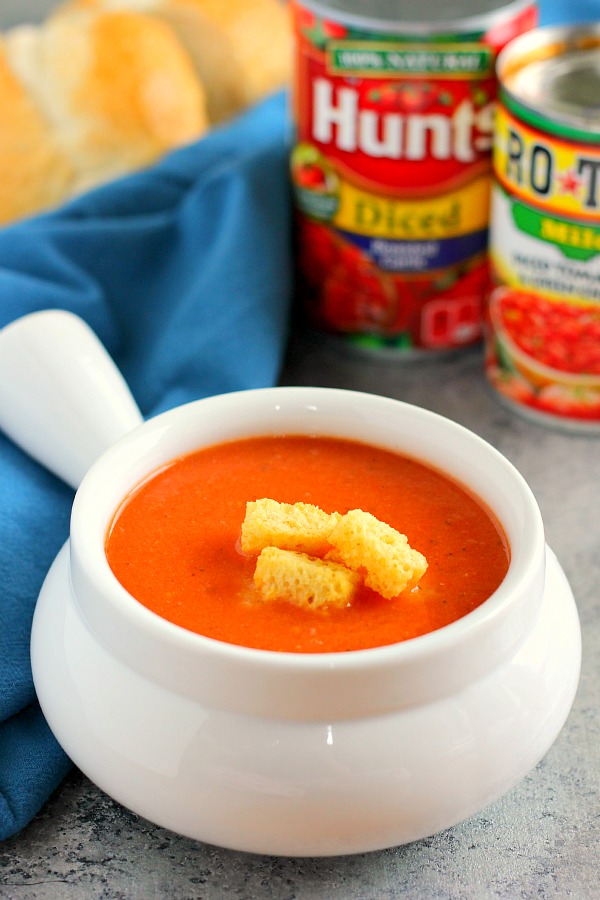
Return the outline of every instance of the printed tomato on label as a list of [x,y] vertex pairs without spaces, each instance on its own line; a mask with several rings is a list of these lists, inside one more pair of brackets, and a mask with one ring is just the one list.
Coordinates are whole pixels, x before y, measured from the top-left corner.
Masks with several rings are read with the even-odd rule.
[[596,306],[549,300],[535,294],[512,291],[506,291],[499,306],[502,322],[507,332],[519,348],[542,364],[556,370],[578,374],[591,374],[600,375],[600,308]]
[[364,271],[354,286],[349,283],[340,271],[334,272],[324,281],[322,315],[326,324],[332,322],[345,331],[370,331],[373,327],[386,333],[393,321],[395,312],[395,299],[392,287],[380,279],[375,271]]
[[437,96],[441,101],[447,94],[436,95],[434,86],[426,82],[387,82],[378,87],[368,90],[366,94],[366,101],[375,109],[398,109],[406,111],[422,111],[430,107],[435,101]]
[[296,225],[300,236],[299,245],[300,250],[299,267],[303,275],[311,285],[318,285],[325,278],[337,259],[337,248],[332,234],[324,225],[307,218],[301,218]]
[[393,283],[389,277],[382,274],[361,252],[358,248],[346,242],[341,242],[338,248],[336,263],[325,277],[323,288],[323,296],[321,313],[324,325],[334,325],[344,331],[379,331],[383,333],[392,333],[396,319],[397,301]]

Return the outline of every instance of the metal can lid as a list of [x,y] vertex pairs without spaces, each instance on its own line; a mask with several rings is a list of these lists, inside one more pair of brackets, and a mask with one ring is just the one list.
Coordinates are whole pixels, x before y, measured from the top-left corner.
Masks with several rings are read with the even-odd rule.
[[551,27],[535,29],[517,38],[502,51],[498,60],[498,75],[503,88],[515,99],[533,111],[541,113],[547,118],[565,125],[586,129],[595,134],[600,134],[600,23],[562,28]]
[[420,35],[475,32],[482,32],[534,5],[533,0],[455,0],[441,11],[439,0],[371,0],[368,4],[363,0],[300,0],[303,6],[325,18],[330,18],[344,24],[377,31]]

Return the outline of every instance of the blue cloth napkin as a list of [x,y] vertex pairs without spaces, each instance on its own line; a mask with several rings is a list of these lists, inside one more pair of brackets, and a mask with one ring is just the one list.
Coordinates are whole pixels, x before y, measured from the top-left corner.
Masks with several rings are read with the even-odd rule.
[[[57,307],[77,313],[93,328],[120,367],[145,417],[190,400],[217,393],[272,385],[277,381],[287,333],[291,288],[290,215],[285,137],[286,99],[280,93],[194,145],[173,153],[157,166],[86,195],[55,212],[0,231],[0,327],[28,312]],[[23,453],[0,432],[0,841],[26,826],[67,773],[71,764],[48,729],[35,697],[29,659],[30,628],[35,602],[46,572],[67,536],[73,492]]]
[[578,0],[574,2],[570,0],[539,0],[540,24],[545,25],[564,24],[586,22],[595,22],[600,20],[600,0]]

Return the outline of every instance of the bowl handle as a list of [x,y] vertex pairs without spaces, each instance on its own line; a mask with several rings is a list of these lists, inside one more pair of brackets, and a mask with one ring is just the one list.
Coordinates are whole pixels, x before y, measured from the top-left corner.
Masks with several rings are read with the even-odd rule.
[[90,466],[112,443],[142,422],[142,416],[119,370],[91,328],[76,315],[60,310],[48,310],[27,315],[0,329],[0,428],[27,453],[73,487],[77,487]]

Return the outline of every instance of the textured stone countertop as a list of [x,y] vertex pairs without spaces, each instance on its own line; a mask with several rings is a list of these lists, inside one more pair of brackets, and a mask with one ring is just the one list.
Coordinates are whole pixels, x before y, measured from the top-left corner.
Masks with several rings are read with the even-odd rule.
[[540,427],[505,409],[485,386],[479,349],[441,359],[399,364],[380,363],[338,353],[301,334],[294,339],[282,378],[283,384],[316,384],[370,391],[409,401],[441,413],[465,425],[496,446],[521,471],[539,500],[549,540],[571,583],[579,611],[583,635],[583,669],[575,704],[560,736],[540,764],[510,793],[463,824],[411,845],[358,856],[315,859],[281,859],[242,854],[196,843],[144,821],[111,800],[79,773],[72,773],[26,830],[0,847],[0,898],[178,898],[269,900],[373,900],[405,897],[485,900],[489,898],[595,898],[599,896],[600,818],[600,437],[573,435]]

